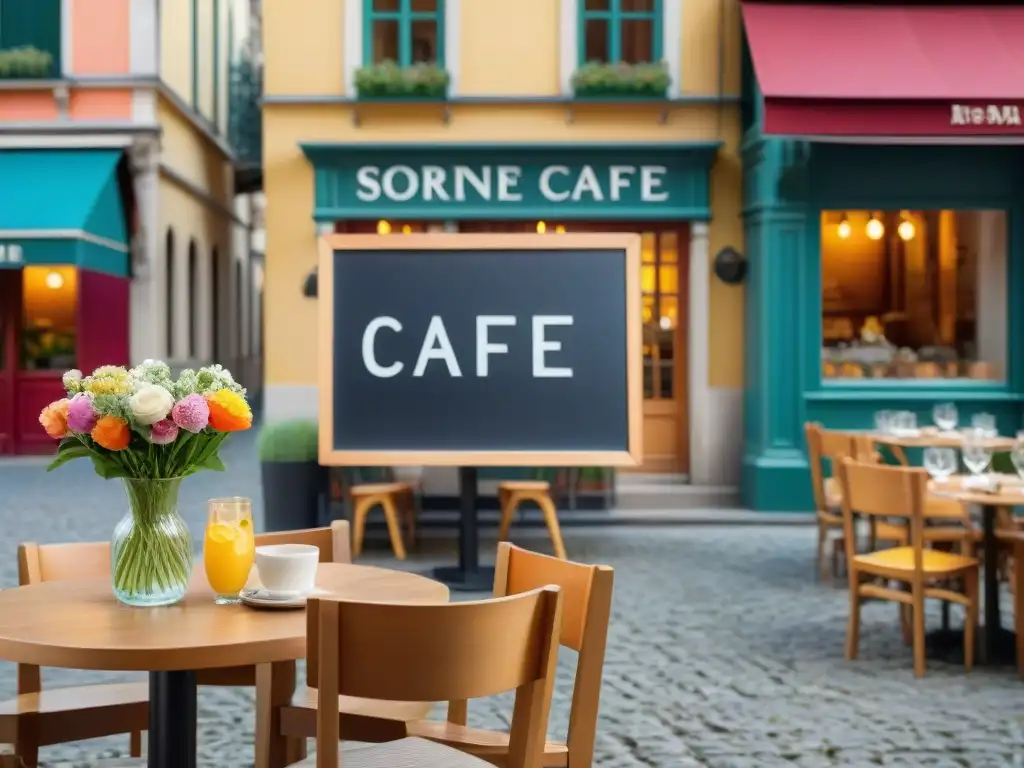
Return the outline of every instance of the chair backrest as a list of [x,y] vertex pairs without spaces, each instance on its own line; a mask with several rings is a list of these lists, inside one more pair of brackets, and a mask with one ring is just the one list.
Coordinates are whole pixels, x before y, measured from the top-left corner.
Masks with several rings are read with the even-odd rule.
[[561,588],[563,597],[560,644],[579,653],[571,705],[567,740],[569,763],[580,768],[589,768],[593,761],[602,678],[613,591],[614,571],[610,566],[581,564],[537,553],[503,542],[498,546],[493,597],[524,593],[551,584]]
[[857,461],[852,458],[844,458],[837,464],[836,471],[842,491],[842,505],[848,562],[852,562],[856,553],[855,516],[860,515],[871,518],[901,518],[909,521],[910,543],[914,551],[915,578],[923,578],[923,523],[926,511],[928,474],[923,468],[882,465]]
[[530,768],[541,765],[556,667],[561,608],[561,590],[549,586],[522,594],[482,601],[431,605],[348,602],[328,598],[310,599],[307,604],[307,662],[315,671],[319,691],[317,721],[317,768],[338,768],[339,715],[338,696],[397,701],[429,701],[471,699],[516,690],[506,768]]
[[[26,541],[18,546],[19,585],[35,584],[46,581],[110,577],[110,542],[89,542],[50,544],[42,545]],[[320,547],[320,562],[351,563],[349,527],[348,521],[333,521],[330,527],[258,534],[254,537],[256,546],[289,543],[311,544]],[[18,664],[18,693],[34,693],[42,690],[39,666]],[[202,684],[224,684],[239,679],[237,674],[218,677],[216,682],[212,682],[212,676],[219,674],[219,670],[202,670]],[[246,673],[237,684],[250,685],[250,675]]]
[[829,508],[825,493],[823,460],[828,460],[832,465],[832,474],[836,473],[836,465],[842,458],[855,457],[865,450],[864,445],[860,440],[861,436],[850,433],[824,429],[820,423],[809,422],[804,425],[808,451],[808,459],[811,471],[812,485],[816,509],[820,512],[828,512]]

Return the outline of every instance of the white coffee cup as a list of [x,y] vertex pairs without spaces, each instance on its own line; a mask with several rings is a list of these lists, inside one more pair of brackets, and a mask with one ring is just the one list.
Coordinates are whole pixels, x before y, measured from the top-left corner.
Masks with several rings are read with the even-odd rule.
[[277,544],[257,547],[255,551],[255,561],[261,586],[269,597],[283,599],[307,595],[313,591],[320,556],[319,547],[302,544]]

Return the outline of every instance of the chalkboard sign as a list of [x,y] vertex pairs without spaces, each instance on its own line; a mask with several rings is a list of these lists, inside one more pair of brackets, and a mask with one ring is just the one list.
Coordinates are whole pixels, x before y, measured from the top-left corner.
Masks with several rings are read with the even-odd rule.
[[424,235],[330,235],[321,240],[319,271],[320,461],[324,465],[629,466],[641,463],[642,377],[639,235],[428,234]]

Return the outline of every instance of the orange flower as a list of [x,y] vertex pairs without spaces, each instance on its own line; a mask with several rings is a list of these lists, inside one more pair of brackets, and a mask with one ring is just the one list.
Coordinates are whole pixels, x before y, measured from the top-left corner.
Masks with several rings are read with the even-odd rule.
[[61,439],[68,435],[67,418],[69,403],[68,398],[66,398],[56,401],[44,408],[39,417],[39,421],[48,435],[54,439]]
[[129,444],[131,435],[127,422],[114,416],[107,415],[100,418],[91,432],[92,439],[102,447],[112,451],[119,451],[125,449]]
[[243,397],[228,389],[222,389],[206,395],[210,413],[209,426],[216,431],[225,432],[243,431],[249,429],[252,423],[252,413],[250,408]]

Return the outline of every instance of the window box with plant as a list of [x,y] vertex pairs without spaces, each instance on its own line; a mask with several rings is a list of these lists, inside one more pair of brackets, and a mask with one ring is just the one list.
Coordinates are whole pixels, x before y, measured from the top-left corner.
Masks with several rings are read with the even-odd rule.
[[290,420],[265,425],[260,431],[258,445],[263,493],[264,525],[266,532],[316,527],[320,524],[319,517],[320,496],[328,492],[328,476],[326,468],[321,466],[318,459],[318,423],[310,420]]
[[356,73],[356,88],[359,99],[369,100],[376,99],[399,99],[444,100],[447,96],[450,78],[448,72],[437,64],[429,63],[418,63],[403,67],[391,60],[361,68]]
[[639,99],[653,100],[666,99],[671,79],[667,67],[664,63],[647,63],[631,64],[623,62],[613,63],[590,62],[577,69],[572,78],[574,96],[579,99]]
[[0,50],[0,79],[41,79],[53,76],[53,56],[49,53],[30,46],[24,46]]

